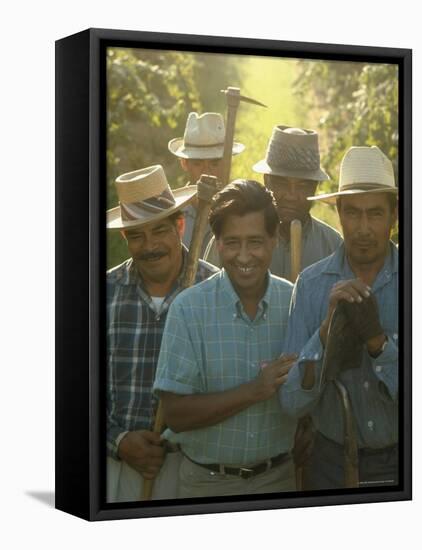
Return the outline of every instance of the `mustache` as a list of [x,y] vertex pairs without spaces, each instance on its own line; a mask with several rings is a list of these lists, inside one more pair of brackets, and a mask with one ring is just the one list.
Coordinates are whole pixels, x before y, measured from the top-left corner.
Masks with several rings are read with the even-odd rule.
[[157,251],[153,252],[148,252],[136,255],[136,260],[145,261],[153,260],[161,258],[167,254],[163,251]]

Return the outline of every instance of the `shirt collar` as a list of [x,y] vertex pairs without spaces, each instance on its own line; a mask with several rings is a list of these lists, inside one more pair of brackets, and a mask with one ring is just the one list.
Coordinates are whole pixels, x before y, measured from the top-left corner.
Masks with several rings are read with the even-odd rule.
[[[233,286],[231,281],[225,269],[223,267],[219,273],[220,278],[221,282],[221,286],[226,296],[231,307],[235,309],[237,313],[242,306],[242,305],[239,297]],[[259,313],[260,309],[264,314],[267,309],[271,299],[271,294],[273,286],[273,282],[270,271],[268,269],[267,276],[267,287],[263,297],[259,303],[258,309],[258,313],[256,319],[260,316]]]
[[[306,217],[306,218],[302,224],[302,229],[303,235],[307,235],[309,231],[311,231],[314,222],[312,217],[309,213]],[[279,231],[279,238],[285,240],[285,237]]]
[[[345,250],[344,243],[342,243],[331,257],[326,266],[324,272],[335,274],[348,278],[353,278],[355,277],[345,254]],[[379,273],[376,280],[382,275],[389,279],[391,275],[398,272],[398,250],[396,245],[390,240],[388,252],[384,264]]]

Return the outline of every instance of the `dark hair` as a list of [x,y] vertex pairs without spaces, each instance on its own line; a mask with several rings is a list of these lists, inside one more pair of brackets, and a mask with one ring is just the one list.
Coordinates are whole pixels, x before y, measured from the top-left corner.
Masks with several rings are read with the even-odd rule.
[[261,184],[253,180],[239,179],[234,181],[220,192],[216,194],[213,200],[209,216],[209,223],[214,234],[217,239],[220,237],[222,228],[224,221],[228,216],[233,215],[242,216],[249,213],[262,211],[264,215],[266,232],[271,236],[274,236],[277,230],[279,224],[279,220],[272,192]]
[[[397,209],[398,205],[398,198],[397,194],[388,192],[384,193],[383,194],[387,197],[387,201],[388,203],[390,208],[390,212],[393,212]],[[337,205],[337,209],[340,210],[341,206],[341,200],[342,196],[338,196],[336,201]]]

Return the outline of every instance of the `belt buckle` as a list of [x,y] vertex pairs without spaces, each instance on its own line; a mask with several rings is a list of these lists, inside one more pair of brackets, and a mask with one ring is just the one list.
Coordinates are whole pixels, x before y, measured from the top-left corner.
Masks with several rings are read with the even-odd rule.
[[239,477],[243,479],[248,479],[253,476],[253,474],[254,470],[250,468],[239,468]]

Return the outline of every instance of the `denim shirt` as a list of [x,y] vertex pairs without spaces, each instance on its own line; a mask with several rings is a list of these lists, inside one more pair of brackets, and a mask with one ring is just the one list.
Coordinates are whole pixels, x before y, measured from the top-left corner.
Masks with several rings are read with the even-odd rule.
[[[344,443],[342,411],[336,389],[331,381],[320,386],[321,369],[324,351],[319,336],[320,324],[327,314],[330,289],[339,281],[356,278],[349,265],[342,245],[334,254],[303,271],[296,282],[291,303],[286,347],[287,351],[299,353],[299,360],[290,371],[286,382],[281,388],[279,394],[283,409],[292,416],[299,417],[310,412],[316,427],[324,436],[340,444]],[[348,391],[356,423],[359,447],[380,448],[397,443],[398,434],[398,250],[394,244],[390,243],[387,257],[372,286],[372,291],[378,303],[380,321],[388,340],[383,352],[376,358],[372,358],[365,349],[361,367],[342,372],[338,377]],[[306,390],[301,386],[305,365],[309,361],[315,362],[315,383],[312,389]]]

